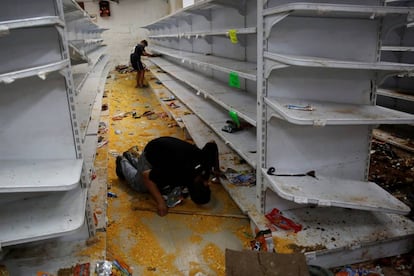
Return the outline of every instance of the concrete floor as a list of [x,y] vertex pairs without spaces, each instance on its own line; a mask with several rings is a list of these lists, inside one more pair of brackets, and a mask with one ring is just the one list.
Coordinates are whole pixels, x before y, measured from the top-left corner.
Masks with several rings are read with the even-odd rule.
[[[56,276],[59,270],[73,267],[78,264],[89,263],[92,276],[97,262],[119,260],[129,266],[135,275],[225,275],[225,249],[241,250],[249,248],[252,238],[249,220],[242,213],[220,184],[212,184],[213,200],[207,205],[200,208],[187,199],[180,205],[171,209],[167,217],[160,217],[155,213],[154,202],[149,195],[139,195],[129,188],[126,183],[117,178],[115,172],[115,157],[132,146],[138,146],[141,150],[149,140],[161,136],[172,136],[183,139],[188,139],[186,132],[167,113],[187,114],[188,112],[182,103],[176,102],[179,108],[169,110],[167,105],[162,105],[157,97],[163,97],[162,93],[155,95],[151,88],[141,89],[135,88],[135,73],[121,74],[113,70],[107,80],[102,104],[109,108],[102,112],[100,121],[103,127],[100,132],[103,146],[97,148],[95,164],[96,177],[93,181],[89,193],[91,208],[93,212],[97,232],[96,236],[89,238],[85,243],[85,228],[71,236],[32,244],[12,247],[0,264],[5,265],[11,275],[35,275],[39,272],[46,272]],[[156,114],[149,118],[134,119],[129,112],[140,114],[149,110]],[[147,80],[154,87],[160,88],[155,79],[148,73]],[[111,118],[122,113],[127,113],[120,121]],[[115,193],[118,197],[107,197],[107,191]]]

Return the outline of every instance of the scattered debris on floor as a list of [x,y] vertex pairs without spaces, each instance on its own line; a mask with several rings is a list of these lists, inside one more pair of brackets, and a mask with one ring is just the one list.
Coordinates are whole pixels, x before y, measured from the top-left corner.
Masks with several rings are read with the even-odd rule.
[[125,74],[136,71],[131,67],[127,65],[117,65],[115,68],[116,71],[121,74]]
[[414,219],[414,154],[395,147],[387,143],[376,140],[372,141],[371,154],[371,158],[369,180],[378,184],[384,189],[403,202],[411,208],[411,212],[408,216],[409,218]]
[[95,272],[97,276],[132,276],[133,272],[131,268],[128,265],[121,261],[117,260],[113,260],[112,262],[108,261],[104,261],[96,263]]
[[267,229],[268,230],[263,230],[258,232],[256,235],[255,239],[251,241],[251,250],[256,251],[274,252],[275,248],[271,230]]
[[101,140],[103,141],[99,142],[98,141],[97,148],[100,148],[106,145],[107,143],[108,145],[108,141],[106,140]]
[[90,263],[86,263],[82,264],[75,264],[77,265],[70,267],[72,268],[63,268],[58,270],[58,272],[57,276],[89,276],[90,274]]
[[[411,212],[406,216],[414,220],[414,152],[404,149],[406,144],[402,147],[375,139],[372,141],[370,161],[369,181],[374,182],[403,202],[411,208]],[[374,260],[367,262],[355,264],[348,266],[332,269],[336,276],[370,275],[399,276],[410,276],[414,275],[414,251],[403,255]],[[404,140],[407,142],[409,138]]]
[[1,265],[0,266],[0,276],[10,276],[10,275],[6,267],[7,266]]

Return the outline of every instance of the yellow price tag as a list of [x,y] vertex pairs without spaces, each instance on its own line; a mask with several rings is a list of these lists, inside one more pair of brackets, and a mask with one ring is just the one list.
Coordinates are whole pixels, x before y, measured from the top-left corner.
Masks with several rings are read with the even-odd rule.
[[228,31],[228,33],[230,40],[233,44],[237,44],[238,42],[237,34],[237,30],[233,29],[232,29]]

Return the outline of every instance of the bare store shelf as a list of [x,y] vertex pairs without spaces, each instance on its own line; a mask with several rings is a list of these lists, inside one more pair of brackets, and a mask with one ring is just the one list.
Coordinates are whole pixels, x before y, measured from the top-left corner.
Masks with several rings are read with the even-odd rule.
[[64,23],[60,17],[56,16],[42,16],[44,17],[39,17],[22,19],[12,20],[0,22],[1,27],[0,28],[0,33],[3,35],[7,35],[10,31],[11,30],[25,28],[33,27],[52,26],[58,26],[63,27]]
[[414,123],[414,116],[409,114],[378,106],[368,105],[356,105],[337,103],[314,101],[310,101],[298,99],[290,99],[271,97],[273,98],[265,98],[265,101],[276,113],[269,116],[282,118],[291,123],[301,125],[314,125],[318,126],[333,125],[372,125],[379,124]]
[[27,77],[37,76],[42,79],[45,79],[49,73],[62,70],[67,69],[71,61],[67,60],[62,60],[64,61],[60,61],[53,63],[51,63],[46,65],[29,68],[18,70],[11,72],[0,74],[0,83],[2,82],[6,83],[10,83],[16,80],[16,79],[29,78]]
[[283,68],[287,66],[315,67],[334,68],[348,69],[361,70],[374,70],[379,71],[400,72],[404,72],[408,73],[414,71],[414,64],[406,64],[387,62],[377,62],[373,63],[365,62],[361,62],[345,60],[338,60],[323,58],[300,56],[285,55],[268,52],[264,52],[264,57],[268,59],[269,64],[268,69],[270,72],[272,69]]
[[72,66],[72,72],[76,94],[78,94],[82,88],[91,71],[98,62],[105,57],[106,46],[102,46],[97,49],[89,53],[88,53],[87,57],[88,61],[88,64],[82,63],[84,64],[77,64],[76,66]]
[[177,50],[156,46],[151,46],[149,50],[177,59],[183,63],[193,64],[199,67],[204,68],[208,68],[216,70],[225,73],[229,73],[233,72],[237,73],[239,77],[256,81],[256,69],[257,65],[255,63],[245,62],[220,57]]
[[83,52],[77,47],[71,43],[69,41],[69,53],[71,62],[71,66],[89,62],[88,61],[88,59],[84,52]]
[[[407,8],[397,7],[372,6],[366,5],[356,5],[316,3],[288,3],[290,4],[281,5],[263,10],[263,14],[266,25],[265,29],[266,37],[270,36],[271,29],[281,21],[288,17],[304,17],[333,18],[337,19],[341,18],[364,19],[372,20],[379,17],[391,17],[397,15],[403,15],[408,16],[410,12]],[[389,22],[395,25],[395,22]]]
[[355,209],[393,213],[405,215],[410,212],[410,208],[394,197],[376,184],[372,182],[350,180],[333,177],[328,177],[320,175],[316,172],[316,176],[275,176],[267,174],[267,170],[262,168],[263,174],[267,177],[270,184],[270,188],[282,198],[301,204],[314,204],[320,206],[331,206]]
[[387,51],[404,52],[410,52],[414,51],[414,47],[406,46],[382,46],[381,49],[381,51]]
[[53,2],[47,0],[47,1],[43,0],[34,2],[35,1],[18,1],[18,8],[16,8],[16,4],[17,4],[15,0],[2,0],[2,6],[3,4],[2,11],[0,17],[0,21],[14,20],[31,18],[49,16],[64,16],[59,14],[59,9],[57,9]]
[[231,31],[235,32],[236,35],[241,35],[256,34],[256,27],[250,27],[248,28],[239,28],[219,30],[203,31],[184,32],[172,34],[167,34],[149,35],[148,37],[153,39],[174,38],[181,38],[188,39],[197,38],[195,39],[211,36],[225,36],[229,37],[229,35]]
[[212,9],[216,9],[222,7],[227,7],[234,8],[239,11],[239,13],[243,14],[245,9],[238,4],[231,0],[202,0],[198,1],[192,5],[177,11],[176,12],[159,19],[156,21],[142,27],[151,30],[159,29],[166,25],[175,24],[171,22],[173,22],[180,18],[186,18],[190,14],[199,14],[204,16],[208,19],[211,20],[208,10]]
[[79,159],[61,160],[57,159],[55,160],[0,160],[0,193],[23,192],[56,191],[63,191],[73,189],[79,185],[83,160]]
[[151,61],[170,74],[184,83],[190,86],[203,96],[212,100],[227,110],[235,110],[240,118],[242,118],[254,126],[256,125],[256,100],[254,95],[242,90],[230,87],[218,81],[187,69],[171,63],[167,66],[168,62],[164,60],[160,62],[161,58],[151,58]]
[[361,18],[372,19],[378,17],[383,17],[388,15],[399,14],[407,15],[411,12],[405,8],[362,5],[326,4],[322,3],[291,3],[283,5],[266,9],[262,12],[264,16],[287,13],[292,16],[304,16],[327,17],[331,17],[338,18],[342,17],[353,18]]
[[[82,140],[86,138],[85,137],[89,131],[89,126],[95,101],[97,100],[97,96],[98,94],[102,95],[103,91],[103,86],[102,82],[105,82],[108,71],[108,67],[109,57],[105,55],[100,58],[93,68],[92,67],[82,85],[76,98],[76,107],[78,114],[78,118]],[[96,134],[97,127],[91,132]]]
[[[2,65],[0,72],[2,77],[14,75],[17,76],[26,75],[20,72],[29,72],[42,74],[42,69],[48,72],[48,67],[52,67],[66,60],[65,56],[61,54],[62,40],[62,35],[55,26],[46,26],[42,27],[26,28],[17,29],[5,36],[0,36],[0,44],[9,50],[0,52],[0,58]],[[30,52],[31,58],[29,59],[21,53],[27,51],[27,45],[30,45],[31,53]],[[38,39],[40,37],[43,39]]]
[[[29,197],[3,204],[0,210],[0,219],[2,222],[0,225],[0,242],[1,246],[6,246],[24,243],[38,240],[47,239],[68,234],[77,230],[83,225],[85,217],[85,211],[87,191],[79,186],[77,188],[69,191],[61,192],[33,194]],[[0,196],[0,197],[7,196],[7,193]]]
[[414,102],[414,97],[413,93],[405,93],[388,89],[378,89],[377,94],[379,95],[397,99],[406,100],[404,101]]
[[274,231],[273,234],[274,239],[279,240],[288,245],[290,244],[296,248],[301,248],[307,259],[308,264],[326,267],[331,267],[371,260],[380,254],[383,256],[394,256],[406,252],[410,252],[414,247],[414,222],[401,215],[383,213],[331,207],[327,208],[321,208],[304,207],[287,210],[282,210],[284,216],[302,225],[303,229],[295,234],[290,231]]

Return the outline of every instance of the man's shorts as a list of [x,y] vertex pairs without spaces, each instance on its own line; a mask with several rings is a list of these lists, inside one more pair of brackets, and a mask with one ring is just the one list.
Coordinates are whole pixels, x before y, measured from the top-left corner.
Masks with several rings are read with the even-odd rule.
[[145,67],[141,61],[140,60],[132,63],[131,63],[133,68],[138,71],[144,70],[145,68]]
[[132,157],[135,159],[131,162],[124,158],[121,161],[121,167],[124,175],[128,183],[135,191],[140,192],[149,192],[144,182],[142,174],[145,170],[149,170],[153,167],[148,163],[144,152],[138,157]]
[[145,65],[142,63],[140,58],[138,59],[135,58],[133,53],[131,53],[130,56],[130,62],[132,66],[135,70],[140,71],[145,69]]

